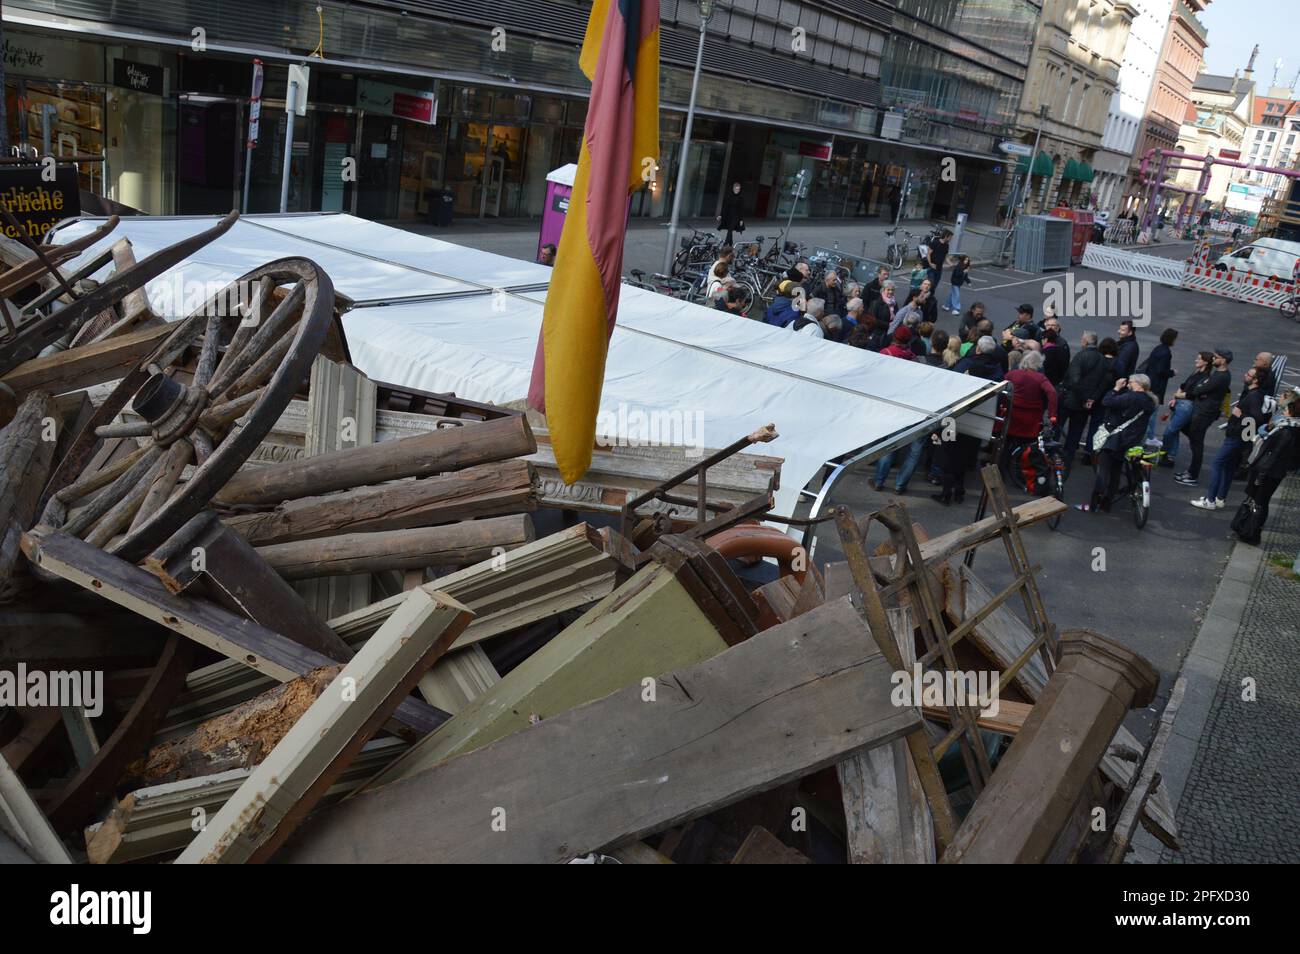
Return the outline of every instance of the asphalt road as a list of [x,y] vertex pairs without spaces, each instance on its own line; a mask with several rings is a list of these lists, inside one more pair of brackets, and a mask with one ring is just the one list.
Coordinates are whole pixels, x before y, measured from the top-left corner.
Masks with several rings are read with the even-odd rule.
[[[1146,656],[1162,674],[1159,712],[1215,589],[1234,542],[1228,526],[1242,495],[1240,483],[1234,485],[1226,509],[1210,513],[1190,506],[1196,490],[1173,483],[1171,469],[1156,469],[1150,520],[1142,531],[1134,526],[1128,509],[1117,506],[1111,515],[1068,512],[1055,533],[1042,525],[1027,532],[1025,542],[1031,561],[1043,567],[1037,577],[1048,612],[1059,629],[1089,627],[1119,640]],[[1289,354],[1289,378],[1294,385],[1300,371],[1300,324],[1280,318],[1276,311],[1191,291],[1152,285],[1151,326],[1137,331],[1144,357],[1165,327],[1177,329],[1180,337],[1174,348],[1176,382],[1190,373],[1194,352],[1226,347],[1234,351],[1233,392],[1239,391],[1242,373],[1260,350]],[[978,268],[973,290],[963,289],[963,305],[980,299],[998,329],[1012,322],[1019,304],[1027,301],[1040,311],[1047,283],[1063,279],[1063,272],[1036,276],[1009,270]],[[935,536],[972,520],[976,495],[968,493],[964,507],[945,507],[929,499],[934,489],[919,472],[902,499],[915,519]],[[891,478],[883,495],[870,488],[868,467],[842,478],[830,500],[865,512],[893,499]],[[973,567],[996,590],[1010,583],[1012,575],[1001,547],[983,547]],[[1062,326],[1074,350],[1084,329],[1115,337],[1121,317],[1085,318],[1062,314]],[[1067,487],[1067,503],[1086,502],[1091,491],[1092,469],[1077,466]],[[819,531],[814,555],[818,564],[839,558],[839,546],[832,526]],[[1207,438],[1201,488],[1209,481],[1208,468],[1223,436],[1216,427]],[[1073,281],[1114,281],[1118,276],[1076,267]],[[1093,571],[1095,548],[1104,550],[1105,571]],[[1152,251],[1170,257],[1185,257],[1186,246]],[[958,318],[941,313],[939,327],[954,331]],[[1133,728],[1150,723],[1150,712],[1135,715]],[[1183,441],[1181,463],[1186,464],[1188,450]],[[1029,497],[1012,494],[1013,503]]]

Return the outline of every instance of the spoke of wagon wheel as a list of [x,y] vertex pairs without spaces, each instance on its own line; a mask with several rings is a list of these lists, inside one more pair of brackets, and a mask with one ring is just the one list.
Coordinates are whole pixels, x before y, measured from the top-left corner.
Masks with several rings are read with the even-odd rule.
[[207,409],[200,415],[199,424],[211,431],[219,431],[240,418],[257,403],[265,392],[265,386],[258,389]]
[[200,353],[193,378],[193,387],[204,388],[212,376],[217,363],[223,319],[216,315],[208,317]]
[[111,484],[103,490],[61,528],[71,535],[81,537],[88,528],[106,513],[134,487],[140,484],[162,456],[164,450],[156,445],[146,448],[146,453]]
[[218,379],[224,378],[228,368],[235,361],[265,320],[276,282],[268,275],[258,281],[253,301],[243,309],[244,319],[238,326],[221,359],[214,377]]
[[210,433],[200,427],[188,436],[195,450],[195,462],[199,467],[214,453],[214,442]]
[[61,503],[69,504],[109,484],[137,462],[147,451],[149,447],[139,447],[124,458],[106,467],[59,491],[56,496]]
[[160,451],[156,459],[142,480],[127,488],[125,494],[113,504],[101,518],[89,529],[84,538],[87,542],[99,547],[104,547],[118,532],[127,527],[154,482],[162,476],[168,462],[169,454]]
[[252,364],[265,354],[273,341],[292,340],[291,329],[305,299],[306,287],[304,282],[298,280],[235,357],[230,359],[230,365],[222,368],[222,373],[214,378],[208,388],[209,394],[216,396],[230,389],[232,383],[239,379]]
[[224,393],[231,398],[236,398],[261,386],[275,373],[292,346],[296,336],[295,329],[290,329],[268,350],[251,365]]
[[118,423],[100,426],[95,429],[96,436],[102,439],[142,437],[149,436],[152,430],[152,426],[150,422],[142,420]]
[[194,447],[188,439],[182,439],[177,441],[169,448],[164,467],[161,473],[150,487],[132,521],[128,532],[134,531],[156,512],[171,495],[177,484],[185,468],[194,458]]

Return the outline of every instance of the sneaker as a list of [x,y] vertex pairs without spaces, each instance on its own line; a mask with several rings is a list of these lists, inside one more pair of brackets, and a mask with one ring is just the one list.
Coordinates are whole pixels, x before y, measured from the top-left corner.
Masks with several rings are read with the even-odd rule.
[[1206,497],[1191,500],[1191,505],[1200,509],[1212,510],[1216,509],[1214,500]]
[[1214,499],[1214,505],[1215,509],[1224,509],[1226,505],[1226,501],[1223,499]]
[[1185,473],[1177,474],[1173,478],[1176,483],[1186,486],[1196,486],[1198,482],[1196,478],[1191,477],[1191,475],[1184,472]]
[[872,487],[878,492],[883,492],[884,488],[884,483],[872,481]]
[[894,491],[895,495],[905,495],[907,492],[907,486],[905,485],[900,487],[896,487]]

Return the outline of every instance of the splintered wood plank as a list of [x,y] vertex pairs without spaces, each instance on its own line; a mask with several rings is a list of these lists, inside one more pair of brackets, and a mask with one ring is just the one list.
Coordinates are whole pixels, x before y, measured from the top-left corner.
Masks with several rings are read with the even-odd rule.
[[[34,530],[23,536],[23,552],[40,568],[98,594],[282,683],[321,667],[333,665],[336,661],[212,603],[171,592],[152,574],[65,533]],[[394,719],[411,739],[427,733],[445,721],[448,714],[413,700],[406,700],[398,707]]]
[[346,666],[332,685],[318,698],[180,856],[178,863],[224,863],[261,862],[269,859],[329,789],[438,656],[450,647],[473,613],[443,594],[417,588]]
[[780,785],[922,727],[918,711],[890,702],[890,669],[848,601],[842,599],[759,634],[702,663],[656,679],[654,702],[646,701],[642,685],[632,686],[410,777],[356,796],[315,816],[282,853],[285,860],[300,862],[559,862],[609,846],[616,847]]

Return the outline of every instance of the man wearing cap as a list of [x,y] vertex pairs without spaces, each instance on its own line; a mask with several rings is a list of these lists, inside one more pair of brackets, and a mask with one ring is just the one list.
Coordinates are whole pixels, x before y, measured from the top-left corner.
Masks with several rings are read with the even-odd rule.
[[1224,508],[1234,474],[1242,458],[1268,420],[1272,402],[1260,385],[1262,371],[1252,366],[1244,373],[1245,390],[1241,399],[1231,410],[1223,443],[1212,465],[1210,487],[1203,497],[1192,501],[1192,505],[1202,509],[1212,510]]
[[1187,471],[1175,475],[1174,480],[1183,486],[1197,486],[1203,456],[1205,435],[1222,413],[1222,402],[1231,389],[1231,375],[1229,369],[1233,356],[1231,349],[1219,348],[1214,351],[1212,370],[1206,378],[1192,386],[1185,396],[1192,401],[1191,417],[1185,430],[1192,452],[1192,458]]
[[915,355],[910,346],[913,334],[910,328],[905,325],[900,325],[894,330],[890,344],[879,353],[910,361],[915,359]]
[[786,279],[779,284],[777,292],[767,310],[765,322],[783,328],[800,315],[799,303],[803,300],[803,287],[792,280]]

